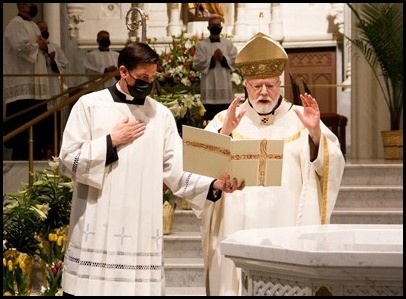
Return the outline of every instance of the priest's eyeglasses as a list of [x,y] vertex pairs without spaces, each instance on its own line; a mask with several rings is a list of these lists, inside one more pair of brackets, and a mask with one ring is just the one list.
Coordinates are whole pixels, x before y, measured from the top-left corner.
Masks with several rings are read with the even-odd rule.
[[279,82],[275,84],[266,83],[258,84],[252,84],[249,82],[246,83],[248,84],[253,88],[255,92],[260,92],[264,86],[266,86],[265,87],[268,93],[269,92],[275,90],[275,89],[279,83]]
[[140,79],[147,82],[153,82],[156,78],[158,76],[154,75],[156,76],[149,76],[146,74],[144,74],[140,76],[135,75],[135,78],[128,70],[128,73],[132,79],[137,80],[135,79]]

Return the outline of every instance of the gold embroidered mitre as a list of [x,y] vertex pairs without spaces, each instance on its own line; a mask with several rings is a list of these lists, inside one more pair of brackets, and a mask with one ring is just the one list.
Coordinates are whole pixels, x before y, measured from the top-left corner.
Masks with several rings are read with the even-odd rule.
[[236,58],[236,65],[245,79],[253,79],[275,77],[279,77],[283,72],[286,66],[288,56],[282,46],[267,35],[260,32],[251,37],[242,48]]

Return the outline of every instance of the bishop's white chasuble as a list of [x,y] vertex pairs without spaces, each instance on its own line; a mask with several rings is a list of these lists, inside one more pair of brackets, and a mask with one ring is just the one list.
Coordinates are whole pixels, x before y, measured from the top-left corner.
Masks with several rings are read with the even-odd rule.
[[[338,193],[345,163],[337,137],[323,124],[321,124],[322,135],[320,141],[317,159],[310,163],[309,135],[294,111],[291,103],[284,100],[272,116],[259,116],[249,105],[247,100],[236,110],[237,115],[242,108],[247,111],[238,126],[232,133],[233,139],[284,139],[284,145],[281,186],[247,186],[243,190],[232,193],[224,193],[221,199],[216,202],[205,202],[205,208],[201,211],[202,239],[205,264],[205,273],[207,293],[212,296],[227,295],[239,295],[241,290],[240,276],[241,270],[235,266],[231,259],[225,258],[221,251],[221,241],[238,230],[287,226],[310,225],[329,223]],[[222,128],[226,111],[222,111],[212,120],[205,129],[215,132]]]

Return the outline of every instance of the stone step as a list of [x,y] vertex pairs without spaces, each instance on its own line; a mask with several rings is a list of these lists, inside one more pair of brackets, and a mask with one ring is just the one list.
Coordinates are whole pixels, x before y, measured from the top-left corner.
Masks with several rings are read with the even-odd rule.
[[335,208],[361,208],[365,207],[374,208],[403,208],[403,186],[351,186],[341,186],[336,203]]
[[335,208],[332,213],[331,222],[333,224],[403,224],[403,208],[395,209],[397,208],[351,208]]
[[164,259],[171,258],[203,258],[201,239],[200,231],[192,231],[190,232],[173,232],[168,235],[164,235]]
[[183,287],[201,288],[205,286],[204,281],[204,267],[203,258],[164,258],[165,273],[166,287]]
[[206,296],[206,291],[204,287],[166,287],[165,290],[165,296]]
[[175,212],[172,232],[174,233],[183,232],[199,232],[200,230],[200,221],[196,216],[192,210],[185,210],[177,206],[175,210]]
[[347,161],[345,167],[343,176],[341,186],[352,185],[376,185],[403,186],[403,163],[398,161],[382,160],[384,161],[379,163],[372,161],[365,163],[359,162],[359,164],[353,164]]

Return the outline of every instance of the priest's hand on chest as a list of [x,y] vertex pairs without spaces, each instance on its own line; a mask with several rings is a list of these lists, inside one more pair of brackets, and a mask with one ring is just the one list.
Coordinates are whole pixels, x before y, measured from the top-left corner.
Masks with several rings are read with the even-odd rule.
[[114,126],[113,131],[112,129],[111,135],[112,143],[113,147],[128,143],[138,138],[144,134],[147,125],[143,122],[138,120],[131,120],[131,122],[127,116],[123,121]]

